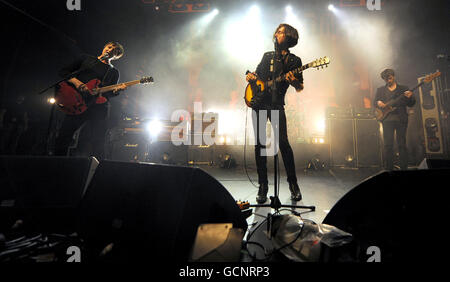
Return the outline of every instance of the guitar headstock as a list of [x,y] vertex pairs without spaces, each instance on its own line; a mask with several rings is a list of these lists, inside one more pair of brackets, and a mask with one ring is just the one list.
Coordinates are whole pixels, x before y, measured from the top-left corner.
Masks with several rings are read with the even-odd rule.
[[435,78],[441,75],[441,72],[437,71],[436,72],[425,77],[426,78],[422,81],[425,83],[428,83],[432,81]]
[[140,82],[141,84],[154,83],[154,81],[153,77],[142,77],[140,80]]
[[310,63],[309,66],[313,68],[317,68],[319,70],[320,66],[323,70],[324,65],[326,67],[328,67],[328,64],[330,64],[330,60],[326,55],[325,57],[317,59]]

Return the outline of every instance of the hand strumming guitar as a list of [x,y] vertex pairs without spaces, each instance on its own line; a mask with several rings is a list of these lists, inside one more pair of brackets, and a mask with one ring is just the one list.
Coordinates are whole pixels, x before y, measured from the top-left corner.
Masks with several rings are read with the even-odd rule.
[[386,104],[384,102],[380,101],[377,102],[378,107],[382,108],[386,107]]
[[85,84],[76,78],[72,78],[67,81],[74,85],[77,90],[83,93],[90,94],[92,95],[93,94],[88,88]]
[[[385,103],[381,101],[377,101],[377,106],[380,108],[385,108],[386,106],[386,104]],[[413,92],[411,91],[405,91],[404,94],[405,97],[410,98],[411,98],[411,97],[413,94]]]
[[246,76],[246,81],[248,82],[257,80],[256,74],[255,73],[251,73],[249,72]]

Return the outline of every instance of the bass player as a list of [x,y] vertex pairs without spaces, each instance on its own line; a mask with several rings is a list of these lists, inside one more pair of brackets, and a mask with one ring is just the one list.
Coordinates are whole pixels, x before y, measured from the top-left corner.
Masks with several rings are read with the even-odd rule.
[[416,101],[413,95],[413,92],[408,90],[409,88],[406,86],[398,84],[395,78],[394,70],[390,69],[385,69],[381,74],[381,78],[385,81],[386,85],[377,89],[376,95],[373,103],[375,107],[383,109],[389,101],[398,99],[395,103],[390,105],[396,109],[390,113],[382,122],[383,130],[385,165],[387,170],[394,170],[394,154],[393,150],[394,144],[394,132],[396,135],[399,153],[400,169],[405,171],[408,167],[408,157],[406,143],[406,136],[408,121],[407,107],[411,107],[415,105]]

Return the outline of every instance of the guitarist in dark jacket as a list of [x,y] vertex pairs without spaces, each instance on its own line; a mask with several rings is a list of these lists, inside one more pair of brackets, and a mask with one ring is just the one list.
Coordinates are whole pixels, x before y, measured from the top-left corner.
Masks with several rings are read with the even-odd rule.
[[105,98],[103,103],[95,103],[97,96],[90,95],[90,91],[85,84],[94,79],[102,81],[100,87],[117,84],[119,77],[119,72],[111,63],[111,61],[121,58],[124,52],[122,45],[116,42],[110,42],[105,45],[101,54],[97,57],[87,55],[83,55],[68,66],[59,71],[60,77],[66,77],[76,71],[83,70],[75,76],[70,77],[67,81],[87,98],[88,109],[80,115],[66,115],[59,131],[55,146],[55,155],[63,156],[67,155],[67,151],[72,139],[74,132],[84,125],[87,125],[82,130],[88,130],[89,145],[91,145],[90,154],[102,160],[104,153],[104,145],[107,126],[107,119],[109,115],[109,103],[107,99],[118,95],[118,91],[124,90],[127,86],[123,85],[118,87],[113,91],[101,95]]
[[[259,123],[261,111],[267,111],[267,117],[272,120],[270,115],[272,110],[278,110],[279,116],[279,125],[271,124],[278,127],[279,132],[278,141],[288,180],[292,200],[296,201],[300,201],[302,197],[297,181],[295,165],[293,152],[288,140],[287,131],[286,115],[284,109],[284,98],[289,85],[292,85],[298,93],[304,89],[302,72],[295,76],[291,70],[302,66],[302,62],[300,58],[289,52],[289,48],[294,47],[298,41],[298,31],[290,25],[284,24],[280,24],[274,33],[273,38],[275,45],[275,52],[269,52],[265,53],[255,72],[247,74],[246,79],[249,82],[254,81],[258,78],[264,80],[272,79],[280,75],[285,74],[285,80],[275,84],[277,90],[267,89],[269,93],[263,93],[260,104],[254,107],[252,106],[256,114],[253,117],[253,126],[256,138],[255,153],[259,185],[258,195],[256,199],[258,203],[264,203],[267,199],[268,188],[267,167],[267,157],[261,154],[261,150],[265,148],[265,140],[261,140],[259,130],[260,126]],[[261,128],[265,128],[265,123]]]
[[374,106],[383,109],[390,106],[396,109],[389,113],[382,122],[386,165],[386,170],[393,170],[393,163],[394,157],[393,151],[394,133],[395,131],[399,151],[400,169],[405,170],[408,168],[408,159],[406,143],[406,135],[408,120],[407,107],[411,107],[415,105],[416,101],[408,87],[398,84],[395,79],[395,72],[391,69],[386,69],[381,73],[381,77],[386,83],[386,85],[377,89],[376,95],[374,101]]

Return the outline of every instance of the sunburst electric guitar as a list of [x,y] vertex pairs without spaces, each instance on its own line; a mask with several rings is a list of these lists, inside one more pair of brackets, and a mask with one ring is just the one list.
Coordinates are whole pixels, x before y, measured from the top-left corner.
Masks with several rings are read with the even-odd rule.
[[[377,120],[381,122],[386,119],[387,116],[397,108],[391,105],[393,105],[397,103],[404,95],[400,95],[400,96],[387,102],[385,107],[383,108],[375,108],[375,116]],[[438,71],[425,77],[420,83],[410,90],[410,91],[414,91],[420,87],[425,83],[429,83],[430,82],[435,78],[441,75],[441,72]]]
[[[283,74],[272,80],[265,81],[258,79],[249,83],[248,84],[245,90],[245,94],[244,99],[247,106],[252,108],[256,108],[259,106],[264,95],[267,95],[265,90],[271,87],[274,82],[280,82],[286,80],[285,75],[287,74]],[[314,61],[293,70],[294,75],[302,72],[307,69],[312,68],[323,69],[324,65],[326,68],[330,63],[330,59],[326,56],[319,59],[314,60]],[[250,72],[248,71],[245,73],[247,74]]]
[[99,104],[105,103],[108,100],[100,94],[107,92],[112,91],[122,85],[130,86],[132,85],[153,83],[154,81],[152,77],[143,77],[141,79],[98,88],[101,82],[98,79],[94,79],[85,84],[90,91],[89,93],[82,93],[75,88],[71,83],[64,81],[57,86],[55,94],[55,103],[59,108],[60,110],[69,115],[79,115],[86,111],[88,107],[94,103]]

